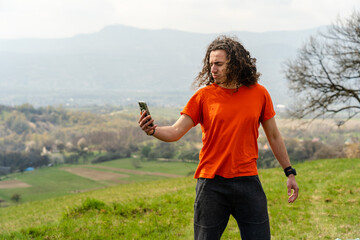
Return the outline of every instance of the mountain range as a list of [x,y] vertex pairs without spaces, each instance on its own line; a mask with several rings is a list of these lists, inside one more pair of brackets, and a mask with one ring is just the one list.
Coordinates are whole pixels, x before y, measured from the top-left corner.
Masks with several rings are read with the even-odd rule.
[[110,25],[95,33],[78,35],[69,38],[53,39],[0,39],[0,104],[16,105],[27,102],[36,106],[41,106],[54,104],[75,105],[127,104],[136,102],[139,98],[158,104],[183,105],[195,90],[191,88],[192,81],[200,70],[205,51],[210,42],[218,35],[225,35],[236,36],[257,60],[258,71],[262,74],[260,81],[269,91],[273,98],[275,104],[286,104],[290,98],[285,77],[282,72],[283,66],[286,60],[295,58],[297,51],[311,35],[316,34],[322,27],[298,31],[278,31],[258,33],[254,32],[233,32],[206,34],[178,31],[169,29],[153,30],[141,29],[120,25]]

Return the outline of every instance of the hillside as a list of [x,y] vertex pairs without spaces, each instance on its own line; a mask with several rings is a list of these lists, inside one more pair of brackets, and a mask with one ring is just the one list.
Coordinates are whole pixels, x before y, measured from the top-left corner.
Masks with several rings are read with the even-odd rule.
[[[37,168],[33,171],[29,171],[7,175],[4,179],[0,180],[0,207],[6,207],[67,195],[72,195],[77,193],[90,191],[120,184],[129,184],[169,178],[175,178],[188,176],[193,174],[197,166],[196,162],[143,161],[135,158],[125,158],[97,164],[62,164],[57,166]],[[18,202],[12,201],[12,198],[16,193],[20,198]]]
[[[189,177],[109,187],[105,189],[92,191],[73,195],[28,203],[17,206],[0,209],[0,239],[153,239],[192,239],[192,217],[195,181]],[[300,198],[293,204],[287,204],[285,181],[282,171],[278,168],[261,170],[260,175],[264,189],[267,194],[272,232],[272,239],[354,239],[360,237],[360,225],[358,220],[360,216],[360,183],[358,179],[360,172],[360,159],[335,159],[313,161],[294,165],[298,172],[297,180],[300,187]],[[223,239],[238,239],[238,232],[235,222],[232,218]]]
[[[201,133],[198,127],[191,131],[181,140],[174,144],[159,142],[143,133],[137,123],[139,112],[139,106],[126,108],[109,106],[98,108],[68,109],[61,107],[45,107],[35,108],[27,103],[19,106],[13,107],[0,105],[0,181],[10,173],[22,172],[29,167],[37,168],[65,164],[86,164],[97,163],[122,158],[128,158],[132,156],[137,156],[143,160],[154,160],[160,158],[183,160],[197,160],[199,151],[198,145],[201,140]],[[174,116],[179,116],[180,110],[175,108],[161,109],[153,107],[151,111],[158,124],[163,125],[174,121]]]
[[[189,161],[198,161],[198,156],[202,145],[201,140],[201,130],[199,125],[192,129],[180,140],[174,143],[166,143],[147,136],[142,132],[137,123],[139,112],[138,106],[130,107],[93,107],[78,109],[72,109],[61,107],[45,107],[35,108],[29,104],[24,104],[19,106],[0,106],[0,181],[8,178],[7,174],[18,173],[23,173],[28,167],[37,169],[52,166],[60,166],[64,164],[86,165],[124,158],[129,158],[135,167],[148,161],[163,160],[184,162]],[[303,121],[295,121],[277,116],[279,128],[285,141],[290,158],[295,163],[315,159],[338,158],[359,158],[359,139],[360,119],[352,119],[339,128],[336,124],[336,120],[330,119],[317,120],[307,124]],[[261,127],[258,140],[259,152],[258,168],[265,168],[277,167],[278,165],[268,144],[267,139]],[[149,105],[154,119],[159,126],[171,125],[179,115],[180,108],[168,108]],[[0,200],[4,199],[8,202],[11,196],[0,193]]]

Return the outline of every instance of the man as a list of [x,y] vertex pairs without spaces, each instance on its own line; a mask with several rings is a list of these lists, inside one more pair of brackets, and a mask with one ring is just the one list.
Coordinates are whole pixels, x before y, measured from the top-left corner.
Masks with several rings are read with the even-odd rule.
[[275,114],[270,96],[266,89],[257,83],[259,76],[256,67],[256,59],[251,57],[249,52],[234,38],[220,36],[209,45],[203,63],[203,68],[195,80],[194,85],[201,86],[206,85],[195,93],[184,108],[179,119],[171,126],[149,126],[155,121],[149,116],[141,115],[139,125],[146,133],[166,142],[177,141],[193,127],[199,123],[201,124],[203,146],[199,155],[200,161],[194,176],[197,180],[196,193],[194,208],[194,233],[195,239],[220,239],[227,225],[231,213],[237,221],[242,240],[255,239],[270,239],[270,231],[266,197],[260,182],[257,169],[258,147],[257,143],[258,129],[261,123],[276,159],[283,168],[287,177],[288,199],[289,204],[297,199],[299,189],[295,180],[296,171],[291,166],[285,145],[275,122]]

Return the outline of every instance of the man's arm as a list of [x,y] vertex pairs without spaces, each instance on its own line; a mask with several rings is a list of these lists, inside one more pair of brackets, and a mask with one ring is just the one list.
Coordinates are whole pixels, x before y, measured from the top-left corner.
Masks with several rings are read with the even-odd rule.
[[[139,125],[142,129],[144,131],[149,135],[152,135],[160,140],[167,142],[173,142],[178,140],[188,132],[194,125],[192,118],[185,114],[182,114],[176,122],[171,126],[167,126],[157,127],[159,126],[155,125],[152,127],[149,125],[155,121],[149,116],[145,117],[145,111],[140,117],[139,121]],[[146,122],[150,119],[152,119],[148,122]]]
[[[282,167],[284,169],[290,166],[291,166],[290,160],[283,140],[281,135],[277,127],[276,122],[274,117],[270,119],[263,122],[262,121],[262,125],[270,145],[273,152],[276,158]],[[288,189],[288,193],[289,197],[288,202],[291,203],[295,201],[298,196],[298,193],[299,189],[295,179],[295,177],[292,173],[288,177],[287,185]],[[291,188],[295,191],[291,194]]]

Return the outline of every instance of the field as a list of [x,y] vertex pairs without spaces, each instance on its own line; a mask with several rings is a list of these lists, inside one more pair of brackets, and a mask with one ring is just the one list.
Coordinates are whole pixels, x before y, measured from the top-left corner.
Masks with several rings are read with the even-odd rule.
[[[192,221],[195,180],[191,177],[163,178],[157,180],[112,186],[101,189],[25,203],[15,206],[0,209],[0,239],[193,239]],[[260,175],[265,192],[267,193],[272,233],[272,239],[296,240],[301,239],[353,239],[360,238],[360,182],[357,178],[360,174],[360,159],[334,159],[330,160],[318,160],[295,165],[298,172],[297,180],[300,187],[300,198],[293,204],[287,204],[286,180],[280,168],[260,170]],[[231,219],[222,239],[239,239],[239,233],[234,219]],[[179,163],[163,163],[169,165],[169,174],[186,174],[186,167],[180,168]],[[110,172],[110,168],[125,168],[126,162],[114,161],[104,165]],[[141,172],[156,172],[151,170],[156,169],[161,172],[152,162],[142,165]],[[64,174],[71,174],[63,170]]]
[[32,186],[28,184],[17,180],[9,180],[5,181],[1,181],[0,184],[0,189],[5,189],[22,188],[30,187]]
[[[52,167],[44,167],[31,172],[20,173],[9,175],[7,179],[0,181],[0,199],[6,200],[3,206],[15,205],[10,199],[15,194],[19,194],[21,197],[20,203],[23,203],[61,196],[98,189],[120,184],[124,184],[169,178],[179,177],[183,177],[188,175],[195,171],[196,163],[175,162],[143,161],[131,158],[127,158],[99,164],[87,165],[63,165]],[[137,168],[134,166],[133,161],[138,161]]]

